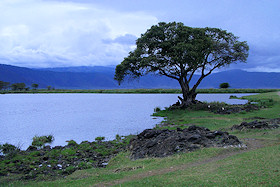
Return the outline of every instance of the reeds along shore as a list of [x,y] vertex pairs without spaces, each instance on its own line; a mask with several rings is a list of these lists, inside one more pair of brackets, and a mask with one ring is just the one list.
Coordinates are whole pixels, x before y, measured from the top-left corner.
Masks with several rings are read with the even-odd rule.
[[[163,94],[168,93],[180,94],[182,90],[178,89],[94,89],[90,90],[78,89],[58,89],[52,90],[40,89],[36,89],[38,90],[18,91],[13,91],[9,90],[5,91],[0,91],[1,94],[25,93],[106,93],[111,94],[109,93],[124,94]],[[197,93],[263,93],[280,91],[280,89],[214,89],[210,88],[212,89],[197,89]]]

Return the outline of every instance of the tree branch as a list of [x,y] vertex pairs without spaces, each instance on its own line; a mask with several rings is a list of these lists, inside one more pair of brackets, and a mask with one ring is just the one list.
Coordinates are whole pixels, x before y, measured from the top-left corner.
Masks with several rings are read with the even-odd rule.
[[179,81],[179,78],[175,76],[167,74],[165,71],[161,70],[159,70],[159,74],[166,76],[170,78],[175,79]]

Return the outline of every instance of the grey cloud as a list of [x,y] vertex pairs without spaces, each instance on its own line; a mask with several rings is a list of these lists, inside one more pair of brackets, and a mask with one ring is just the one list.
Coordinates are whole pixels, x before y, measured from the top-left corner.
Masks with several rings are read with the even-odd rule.
[[129,34],[125,34],[127,35],[120,36],[114,39],[109,39],[103,40],[104,42],[109,44],[112,43],[117,43],[127,45],[135,45],[137,38],[135,35]]

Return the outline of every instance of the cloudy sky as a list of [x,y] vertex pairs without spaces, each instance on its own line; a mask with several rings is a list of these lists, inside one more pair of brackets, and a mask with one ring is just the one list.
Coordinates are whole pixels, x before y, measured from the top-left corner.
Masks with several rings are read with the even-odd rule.
[[162,21],[167,22],[175,21],[182,22],[187,26],[196,27],[218,27],[233,33],[243,41],[247,41],[250,47],[250,53],[247,64],[232,65],[231,68],[238,68],[250,71],[280,72],[280,0],[274,0],[151,0],[37,0],[0,0],[0,63],[28,67],[50,67],[73,66],[114,65],[119,64],[135,46],[135,40],[150,27]]

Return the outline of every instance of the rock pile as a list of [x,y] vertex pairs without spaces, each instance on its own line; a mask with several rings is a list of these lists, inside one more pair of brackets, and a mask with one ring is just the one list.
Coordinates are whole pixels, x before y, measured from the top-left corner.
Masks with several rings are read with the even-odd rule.
[[244,112],[248,112],[256,110],[260,109],[259,108],[258,106],[250,104],[245,104],[247,105],[228,105],[224,107],[221,107],[217,109],[212,110],[212,112],[219,114],[230,114]]
[[175,153],[181,152],[192,151],[204,147],[218,146],[219,147],[228,146],[232,145],[241,147],[242,143],[238,139],[236,136],[230,135],[226,132],[218,131],[211,131],[207,128],[195,126],[190,126],[189,128],[183,129],[177,128],[177,130],[170,130],[166,129],[162,130],[147,129],[132,139],[131,140],[129,145],[129,149],[131,152],[131,158],[136,159],[148,157],[163,157],[171,155]]
[[265,121],[259,121],[255,120],[257,121],[247,122],[243,122],[239,125],[235,125],[231,127],[231,130],[236,130],[253,129],[272,129],[279,128],[279,125],[276,124],[280,124],[280,120],[278,117],[277,119],[273,119]]

